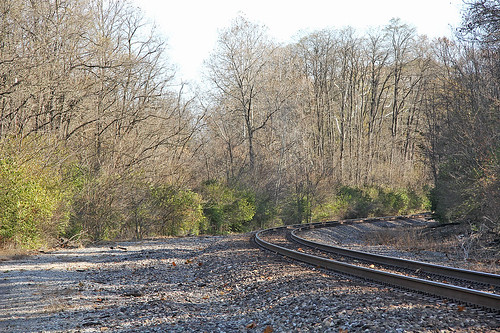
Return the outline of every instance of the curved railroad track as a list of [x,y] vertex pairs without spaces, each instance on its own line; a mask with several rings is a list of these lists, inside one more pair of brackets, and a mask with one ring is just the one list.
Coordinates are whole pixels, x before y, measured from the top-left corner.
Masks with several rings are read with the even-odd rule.
[[495,311],[500,311],[500,275],[467,270],[444,266],[356,251],[311,241],[300,236],[301,232],[309,229],[331,227],[342,224],[425,217],[424,215],[388,217],[314,223],[302,225],[277,227],[260,231],[255,234],[255,242],[263,248],[305,263],[337,272],[365,279],[376,282],[456,301],[461,303],[480,307]]

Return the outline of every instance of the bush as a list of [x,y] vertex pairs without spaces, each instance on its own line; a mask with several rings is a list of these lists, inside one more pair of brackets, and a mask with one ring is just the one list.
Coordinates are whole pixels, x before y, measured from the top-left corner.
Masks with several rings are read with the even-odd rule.
[[15,156],[0,158],[0,212],[0,240],[4,243],[11,243],[17,247],[32,248],[47,246],[64,232],[68,225],[70,189],[64,183],[60,174],[53,168],[44,166],[43,161],[34,158],[21,164]]
[[158,217],[155,228],[157,233],[164,235],[178,236],[193,235],[197,235],[207,230],[206,218],[203,214],[202,200],[200,195],[190,190],[176,188],[170,185],[163,185],[152,188],[153,206]]
[[277,218],[278,212],[278,208],[275,201],[266,194],[261,194],[256,196],[255,203],[255,214],[252,219],[251,229],[262,229],[275,226],[279,221]]
[[250,222],[255,215],[256,211],[255,196],[249,191],[238,189],[234,189],[215,180],[205,182],[202,186],[201,190],[204,200],[203,211],[208,220],[209,232],[216,234],[225,234],[231,232],[239,232],[248,231]]
[[441,164],[435,187],[432,192],[432,205],[438,219],[444,222],[464,222],[469,221],[485,223],[500,233],[500,207],[498,203],[500,199],[500,163],[500,147],[491,147],[489,152],[481,152],[480,156],[468,156],[469,160],[464,157],[448,157],[446,161]]
[[411,189],[387,189],[377,186],[352,187],[348,186],[342,186],[328,199],[313,208],[313,220],[317,221],[322,220],[328,220],[363,217],[408,214],[415,212],[425,211],[430,209],[430,203],[428,191],[423,190],[419,192]]
[[93,177],[88,173],[83,176],[83,186],[75,195],[72,202],[73,212],[71,219],[70,228],[72,232],[78,232],[83,231],[92,241],[107,240],[111,240],[115,238],[120,234],[125,216],[123,215],[118,206],[117,200],[117,191],[115,177],[106,175],[102,175],[98,177]]
[[309,196],[301,193],[294,193],[286,198],[281,210],[281,217],[285,224],[289,225],[296,224],[306,223],[311,221],[312,215],[312,209],[311,211],[312,204]]

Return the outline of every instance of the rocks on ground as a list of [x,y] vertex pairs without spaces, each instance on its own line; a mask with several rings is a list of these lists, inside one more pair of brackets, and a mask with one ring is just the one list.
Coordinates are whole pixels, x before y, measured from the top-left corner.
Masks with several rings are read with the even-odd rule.
[[233,236],[172,238],[59,251],[0,263],[0,332],[282,332],[500,332],[499,316],[484,311],[370,283],[295,263],[259,248],[250,242],[251,234]]

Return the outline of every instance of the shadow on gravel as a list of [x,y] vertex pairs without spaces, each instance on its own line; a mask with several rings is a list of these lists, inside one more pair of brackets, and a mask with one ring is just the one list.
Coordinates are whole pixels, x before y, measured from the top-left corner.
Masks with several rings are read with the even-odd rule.
[[[133,249],[132,245],[126,250],[102,248],[89,249],[83,254],[72,251],[0,265],[0,332],[80,331],[93,332],[263,332],[268,325],[276,332],[289,332],[299,329],[303,332],[337,332],[341,329],[350,332],[385,332],[397,329],[419,331],[442,329],[461,331],[464,321],[479,317],[467,309],[462,312],[437,302],[422,301],[419,296],[371,285],[308,266],[297,264],[251,245],[247,236],[204,239],[186,240],[165,240],[164,248],[152,249]],[[479,315],[480,324],[478,331],[488,331],[493,325]]]

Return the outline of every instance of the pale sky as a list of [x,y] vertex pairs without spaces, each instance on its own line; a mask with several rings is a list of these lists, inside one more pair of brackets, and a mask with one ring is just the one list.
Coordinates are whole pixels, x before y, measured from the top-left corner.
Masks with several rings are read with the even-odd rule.
[[391,18],[400,18],[402,22],[416,27],[419,34],[424,34],[431,38],[452,35],[452,29],[460,24],[462,0],[310,0],[304,1],[292,0],[132,0],[141,9],[147,18],[154,20],[160,32],[167,38],[168,54],[172,63],[177,66],[178,79],[194,81],[200,77],[203,62],[214,48],[219,30],[228,27],[234,18],[242,14],[252,22],[268,26],[270,36],[279,42],[287,43],[292,41],[299,31],[312,31],[327,28],[342,28],[350,25],[360,32],[367,28],[387,25]]

